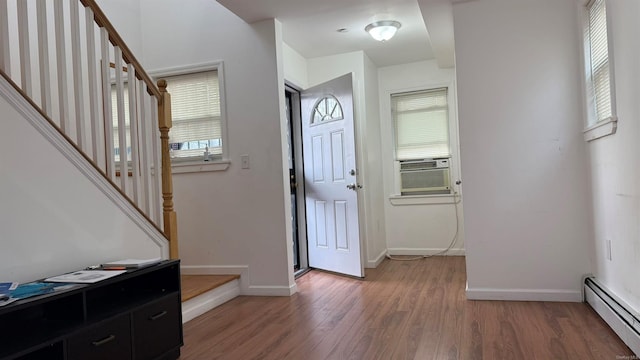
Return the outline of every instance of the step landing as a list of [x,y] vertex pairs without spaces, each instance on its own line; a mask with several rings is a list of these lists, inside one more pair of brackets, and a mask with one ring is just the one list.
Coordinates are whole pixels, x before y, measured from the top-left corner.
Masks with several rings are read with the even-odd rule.
[[181,275],[182,305],[183,324],[226,302],[236,297],[240,294],[240,275]]

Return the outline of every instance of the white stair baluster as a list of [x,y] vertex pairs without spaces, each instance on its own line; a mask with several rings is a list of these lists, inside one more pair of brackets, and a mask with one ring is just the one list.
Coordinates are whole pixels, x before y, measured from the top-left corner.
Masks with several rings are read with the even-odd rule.
[[74,104],[76,127],[76,144],[82,151],[86,153],[85,144],[85,125],[84,100],[83,77],[83,71],[81,54],[80,31],[79,4],[77,0],[71,0],[70,3],[71,42],[71,46],[73,69],[74,95]]
[[97,66],[96,55],[95,35],[94,14],[90,7],[85,8],[86,29],[88,77],[91,132],[92,153],[93,159],[98,164],[98,148],[99,142],[101,143],[100,133],[101,123],[100,114],[98,106],[99,97],[98,92],[98,83],[96,67]]
[[150,97],[146,90],[146,84],[142,81],[138,81],[138,95],[140,131],[140,163],[142,183],[142,202],[139,206],[149,218],[152,218],[152,214],[150,206],[150,190],[152,187],[150,172],[149,145],[148,137],[153,135],[150,132],[150,121],[149,116],[150,112],[148,106],[150,101]]
[[37,5],[37,9],[39,52],[40,80],[41,98],[41,108],[50,118],[52,109],[50,68],[49,67],[49,46],[48,33],[47,10],[47,0],[38,0]]
[[124,100],[124,88],[122,52],[119,46],[114,47],[115,57],[116,92],[117,114],[119,149],[119,164],[121,189],[127,196],[127,181],[128,177],[127,154],[126,129],[125,107]]
[[65,35],[65,24],[63,4],[64,6],[64,0],[55,0],[54,7],[56,50],[57,78],[58,89],[59,113],[59,124],[62,132],[68,135],[70,130],[69,102],[68,98],[67,71],[66,46]]
[[135,70],[132,64],[128,64],[128,83],[129,107],[130,129],[132,181],[133,187],[132,185],[133,194],[132,199],[136,205],[140,205],[141,201],[140,196],[141,194],[139,190],[140,184],[139,141],[138,133],[137,98],[137,88],[136,83]]
[[20,0],[17,2],[18,16],[19,52],[20,52],[21,76],[21,88],[31,99],[33,95],[32,91],[33,88],[31,76],[32,72],[31,67],[31,60],[29,36],[28,3],[26,0]]
[[161,151],[159,126],[158,117],[158,100],[156,97],[152,97],[151,112],[152,116],[152,120],[150,124],[152,133],[152,146],[154,175],[155,177],[153,183],[153,203],[155,218],[153,219],[160,229],[163,229],[163,209],[161,188],[162,174],[162,166],[160,157]]
[[4,71],[7,75],[11,76],[11,58],[9,38],[8,6],[8,1],[1,1],[0,4],[0,69]]
[[104,130],[105,138],[105,150],[106,172],[108,178],[115,182],[116,174],[115,170],[114,155],[113,126],[111,78],[111,72],[110,45],[108,31],[104,28],[100,28],[101,48],[101,63],[103,107]]

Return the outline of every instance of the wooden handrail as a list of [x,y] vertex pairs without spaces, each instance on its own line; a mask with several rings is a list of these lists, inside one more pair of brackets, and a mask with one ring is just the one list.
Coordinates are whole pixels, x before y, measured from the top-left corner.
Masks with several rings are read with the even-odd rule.
[[83,5],[83,6],[91,8],[94,13],[94,20],[100,27],[104,27],[108,31],[110,41],[114,46],[118,46],[122,51],[122,56],[125,62],[134,66],[136,74],[136,78],[145,82],[146,83],[149,94],[155,96],[159,102],[163,99],[159,90],[152,79],[143,69],[143,68],[132,52],[127,46],[124,41],[115,29],[104,13],[97,4],[95,0],[79,0]]

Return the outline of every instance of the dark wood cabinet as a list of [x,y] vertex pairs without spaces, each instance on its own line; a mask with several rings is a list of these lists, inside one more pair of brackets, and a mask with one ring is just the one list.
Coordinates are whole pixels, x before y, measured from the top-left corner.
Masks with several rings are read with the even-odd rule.
[[181,303],[179,294],[174,294],[165,297],[142,308],[136,311],[132,314],[133,330],[133,335],[136,345],[134,349],[135,359],[156,359],[165,353],[171,350],[177,342],[181,342],[182,336],[180,328],[170,326],[181,320]]
[[126,360],[132,359],[132,348],[130,318],[129,314],[124,314],[99,323],[84,329],[71,336],[67,340],[67,359],[72,360],[84,360],[88,359],[97,360],[109,360],[113,359]]
[[128,272],[97,283],[77,286],[71,289],[22,300],[0,308],[0,360],[98,360],[102,359],[135,360],[161,360],[178,359],[183,342],[180,291],[179,260],[172,260]]

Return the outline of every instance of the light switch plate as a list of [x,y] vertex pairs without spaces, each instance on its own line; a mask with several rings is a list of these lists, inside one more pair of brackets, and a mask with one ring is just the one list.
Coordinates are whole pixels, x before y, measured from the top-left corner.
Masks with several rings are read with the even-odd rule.
[[249,155],[241,155],[241,168],[244,169],[249,169],[250,167]]

